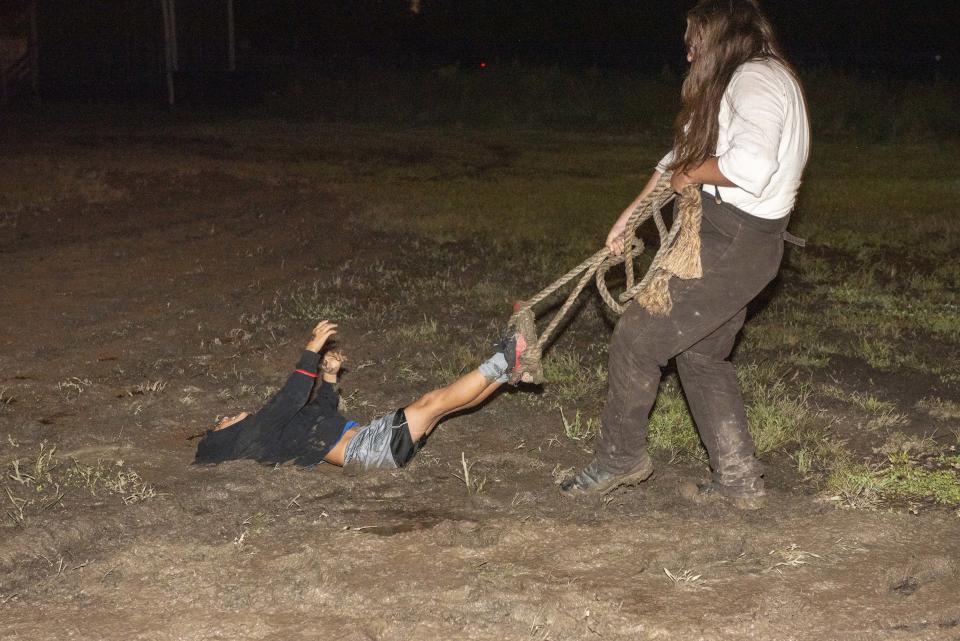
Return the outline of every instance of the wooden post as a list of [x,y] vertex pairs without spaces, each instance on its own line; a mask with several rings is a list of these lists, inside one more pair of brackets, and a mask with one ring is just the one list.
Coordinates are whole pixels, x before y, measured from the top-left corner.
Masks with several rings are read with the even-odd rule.
[[29,7],[29,12],[30,32],[28,45],[31,74],[32,93],[35,101],[39,104],[40,98],[39,57],[39,43],[37,21],[36,0],[31,0]]
[[232,72],[236,70],[235,37],[234,2],[234,0],[227,0],[227,37],[228,35],[227,50],[228,63],[227,65],[228,71]]
[[160,0],[163,14],[164,26],[164,39],[166,79],[168,99],[168,105],[172,107],[175,103],[175,94],[174,73],[177,68],[177,40],[175,10],[175,0]]

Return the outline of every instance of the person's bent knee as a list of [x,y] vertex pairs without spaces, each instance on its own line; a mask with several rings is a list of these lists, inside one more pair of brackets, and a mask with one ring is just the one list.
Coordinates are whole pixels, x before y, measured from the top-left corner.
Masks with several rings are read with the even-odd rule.
[[437,404],[439,399],[439,394],[438,390],[434,390],[425,394],[408,405],[407,408],[417,411],[429,413]]

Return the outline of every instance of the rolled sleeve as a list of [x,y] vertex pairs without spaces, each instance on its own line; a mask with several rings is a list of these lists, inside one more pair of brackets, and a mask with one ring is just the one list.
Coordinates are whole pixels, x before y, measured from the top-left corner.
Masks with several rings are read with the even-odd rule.
[[656,170],[662,174],[667,172],[670,166],[673,162],[675,157],[674,151],[670,150],[659,162],[656,166]]
[[729,146],[718,158],[718,166],[721,173],[740,188],[759,199],[779,168],[778,153],[786,115],[786,98],[784,90],[775,80],[755,71],[745,70],[735,75],[731,81],[726,94],[730,111],[730,123],[728,127]]
[[312,374],[316,374],[318,370],[319,360],[319,354],[310,350],[304,350],[301,355],[296,367],[297,370],[302,370]]

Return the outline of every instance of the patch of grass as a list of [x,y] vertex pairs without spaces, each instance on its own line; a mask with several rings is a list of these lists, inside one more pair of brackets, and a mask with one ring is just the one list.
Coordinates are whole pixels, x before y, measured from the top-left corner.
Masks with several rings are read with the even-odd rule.
[[870,431],[875,431],[892,427],[903,424],[907,422],[906,415],[897,411],[897,406],[891,402],[882,400],[870,394],[857,391],[849,392],[835,385],[822,385],[819,389],[823,393],[831,397],[851,405],[861,411],[867,413],[869,417],[865,425],[866,429]]
[[600,428],[600,421],[596,418],[591,418],[585,419],[581,416],[581,412],[577,410],[572,420],[567,419],[561,407],[560,413],[565,435],[571,440],[580,443],[587,443],[592,441],[598,436]]
[[895,411],[896,407],[893,403],[879,399],[873,395],[857,392],[853,392],[847,396],[848,400],[861,409],[873,415],[882,415]]
[[71,377],[63,381],[58,382],[56,387],[64,396],[67,401],[72,401],[77,399],[85,391],[94,384],[90,379],[75,377]]
[[890,368],[894,363],[894,347],[891,342],[881,338],[877,338],[865,332],[861,332],[859,338],[859,354],[873,368],[882,370]]
[[504,305],[507,289],[503,285],[485,279],[480,281],[470,289],[470,298],[480,304],[488,307]]
[[0,390],[0,411],[10,407],[16,402],[16,397],[9,393],[7,387],[2,387]]
[[827,481],[827,490],[834,495],[834,499],[850,507],[859,508],[873,508],[885,501],[897,500],[926,501],[952,506],[960,505],[960,475],[953,465],[950,457],[942,455],[937,460],[944,465],[944,469],[932,469],[922,465],[906,451],[889,454],[887,461],[876,466],[863,463],[838,466],[830,475]]
[[[831,436],[829,426],[813,411],[808,386],[785,376],[781,370],[771,365],[752,365],[738,367],[738,373],[744,393],[749,425],[758,456],[780,451],[793,459],[799,472],[817,479],[830,474],[834,469],[849,464],[851,454],[844,444]],[[668,452],[672,460],[693,460],[707,463],[707,454],[703,447],[675,375],[664,378],[651,416],[648,433],[648,444],[651,449]]]
[[436,319],[432,319],[424,315],[422,321],[414,324],[407,324],[399,326],[395,331],[396,336],[403,341],[427,341],[434,338],[438,335],[438,323]]
[[881,485],[878,481],[874,468],[864,463],[841,465],[834,468],[829,474],[826,481],[826,491],[833,495],[832,499],[839,502],[846,507],[857,509],[873,509],[879,504],[882,498]]
[[583,399],[595,398],[604,390],[607,379],[606,366],[598,365],[592,368],[585,365],[582,355],[577,351],[555,348],[546,355],[543,363],[545,383],[545,394],[563,404],[573,404]]
[[685,569],[673,572],[666,568],[663,568],[664,573],[672,582],[676,587],[685,586],[692,586],[702,579],[702,574],[695,574],[695,571],[689,569]]
[[397,377],[406,382],[415,383],[426,381],[426,376],[409,365],[405,364],[396,369]]
[[434,363],[433,374],[443,385],[448,385],[468,372],[477,367],[483,362],[479,347],[460,344],[451,353],[449,350],[444,352],[442,357],[436,353],[430,353]]
[[811,350],[810,352],[790,352],[784,356],[784,361],[797,368],[814,369],[820,369],[828,367],[831,359],[829,355],[822,352],[816,353]]
[[409,291],[412,285],[400,281],[400,270],[387,266],[383,261],[375,260],[370,262],[347,261],[339,266],[332,274],[308,284],[301,284],[288,291],[276,294],[270,315],[298,321],[315,322],[322,318],[337,321],[352,320],[361,320],[370,326],[378,326],[395,311],[398,302],[393,295],[397,290]]
[[82,464],[75,460],[63,476],[64,485],[78,485],[95,497],[100,493],[119,495],[125,504],[137,503],[156,496],[157,494],[153,486],[145,482],[137,472],[125,469],[123,460],[117,460],[109,464],[99,459],[94,465]]
[[768,555],[774,559],[774,563],[765,570],[768,572],[774,571],[782,574],[783,568],[796,568],[810,563],[821,558],[818,554],[802,550],[796,543],[792,543],[784,548],[777,548],[770,551]]
[[16,525],[22,524],[32,513],[42,511],[59,504],[68,493],[77,491],[94,496],[113,495],[120,497],[124,504],[131,504],[157,497],[157,492],[152,485],[145,482],[137,472],[127,469],[121,459],[109,463],[99,460],[93,466],[74,460],[66,463],[56,455],[56,447],[42,442],[36,455],[15,458],[7,463],[5,473],[3,493],[7,499],[7,516]]
[[127,391],[127,396],[142,395],[151,395],[163,393],[168,383],[159,378],[155,381],[145,381],[134,386]]
[[917,407],[927,413],[934,418],[938,420],[944,421],[960,419],[960,403],[937,397],[926,397],[917,403]]
[[810,413],[809,392],[805,385],[786,380],[785,375],[776,371],[772,367],[753,364],[738,368],[738,376],[747,400],[746,406],[749,426],[756,445],[758,455],[782,449],[788,445],[800,445],[812,437],[806,430]]
[[703,447],[675,375],[670,375],[663,380],[652,412],[648,429],[648,444],[651,449],[669,452],[672,461],[679,460],[696,460],[704,463],[708,459],[706,451]]
[[255,387],[251,386],[241,385],[241,394],[253,394],[260,402],[264,402],[275,394],[279,390],[279,386],[267,385],[258,391]]
[[924,455],[929,453],[938,451],[939,447],[936,441],[930,436],[924,436],[908,435],[901,432],[894,432],[887,436],[885,442],[875,451],[890,456],[898,456],[903,454]]
[[788,455],[795,461],[797,470],[801,474],[819,479],[827,475],[836,468],[849,462],[851,455],[845,443],[832,437],[826,427],[811,429],[805,439],[793,451],[788,451]]
[[47,447],[46,442],[42,442],[39,447],[39,452],[35,458],[17,458],[10,461],[7,477],[17,483],[30,487],[36,492],[42,492],[53,483],[52,471],[59,465],[59,461],[55,457],[56,447]]
[[900,425],[906,424],[908,421],[906,415],[891,410],[882,413],[868,420],[865,426],[867,430],[872,432],[880,430],[885,430]]
[[320,319],[328,319],[341,321],[353,319],[356,306],[344,300],[319,291],[315,283],[312,289],[299,289],[291,293],[281,307],[282,312],[292,320],[316,322]]
[[454,476],[464,482],[467,490],[468,494],[478,495],[483,493],[485,489],[487,480],[486,476],[479,478],[471,474],[475,463],[471,463],[466,459],[464,451],[461,453],[462,475],[454,474]]

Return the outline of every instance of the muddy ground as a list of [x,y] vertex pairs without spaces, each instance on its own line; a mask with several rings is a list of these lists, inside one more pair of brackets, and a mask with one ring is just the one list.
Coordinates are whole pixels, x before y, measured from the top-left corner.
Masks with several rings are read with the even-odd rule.
[[[706,476],[704,467],[657,458],[658,475],[640,488],[617,491],[606,501],[562,499],[555,483],[565,470],[589,461],[588,448],[564,437],[556,411],[523,398],[537,390],[502,394],[478,411],[446,421],[411,467],[362,477],[328,466],[310,470],[237,461],[216,467],[191,466],[196,439],[219,415],[256,406],[293,364],[310,327],[309,312],[341,314],[341,342],[352,358],[342,386],[349,412],[362,421],[404,403],[432,386],[459,344],[495,337],[509,312],[509,301],[534,289],[519,258],[480,238],[442,241],[372,228],[356,215],[350,195],[324,184],[255,180],[224,169],[233,159],[200,143],[64,135],[21,140],[3,150],[8,160],[25,151],[50,157],[117,153],[128,159],[164,157],[165,169],[128,167],[95,175],[99,196],[68,199],[21,211],[0,228],[0,400],[0,461],[31,460],[55,447],[49,481],[8,483],[0,539],[0,638],[29,640],[238,639],[782,639],[851,640],[960,638],[960,521],[951,509],[841,510],[791,473],[789,460],[770,458],[770,504],[762,512],[743,513],[726,504],[692,507],[675,492],[680,481]],[[502,308],[472,307],[466,297],[451,305],[441,286],[416,288],[439,277],[466,291],[482,282],[502,289]],[[608,325],[572,326],[567,347],[592,351]],[[125,469],[139,474],[125,487],[92,484],[87,492],[70,468],[117,480]],[[330,304],[295,305],[297,288],[320,281]],[[188,163],[203,156],[199,171],[175,171],[177,157]],[[463,482],[463,459],[470,467],[471,485]],[[432,318],[440,331],[420,327]]]

